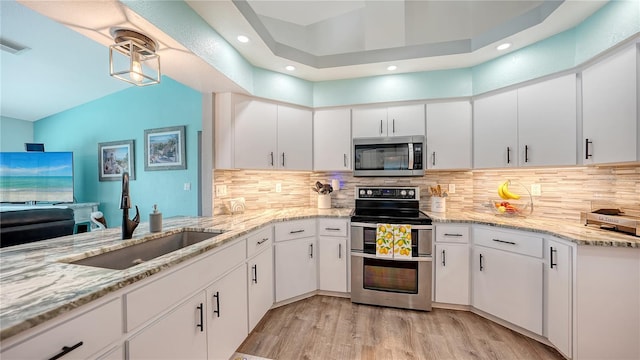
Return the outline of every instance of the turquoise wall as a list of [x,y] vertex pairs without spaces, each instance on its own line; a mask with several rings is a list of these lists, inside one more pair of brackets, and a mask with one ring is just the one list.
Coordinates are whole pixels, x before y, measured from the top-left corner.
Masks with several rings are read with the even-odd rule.
[[[74,189],[77,202],[98,202],[110,227],[121,226],[122,213],[120,209],[121,181],[98,181],[98,143],[133,139],[135,143],[135,179],[130,182],[131,203],[139,207],[143,221],[147,221],[153,205],[157,204],[164,217],[179,215],[197,215],[198,162],[197,143],[197,132],[202,130],[202,97],[200,93],[165,76],[159,85],[143,87],[133,87],[34,122],[34,138],[36,142],[44,142],[47,151],[74,151]],[[144,171],[144,130],[186,124],[186,144],[187,170]],[[186,182],[191,182],[191,191],[183,191]]]
[[34,142],[34,129],[33,122],[8,117],[0,116],[0,151],[9,152],[21,152],[25,150],[24,143],[30,142]]

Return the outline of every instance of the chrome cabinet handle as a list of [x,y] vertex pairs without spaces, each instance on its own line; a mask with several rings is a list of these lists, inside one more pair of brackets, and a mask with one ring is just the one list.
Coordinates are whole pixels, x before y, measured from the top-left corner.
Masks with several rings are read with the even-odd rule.
[[216,292],[213,296],[216,300],[216,310],[212,311],[217,315],[218,319],[220,316],[220,298],[219,293],[217,290]]
[[76,344],[72,346],[68,347],[69,346],[63,346],[60,353],[57,354],[50,358],[49,360],[56,360],[66,355],[67,354],[83,345],[83,341],[81,341]]
[[495,242],[496,242],[512,245],[516,245],[516,243],[514,242],[501,240],[499,239],[491,239]]
[[201,302],[197,307],[197,308],[199,311],[199,324],[196,325],[196,327],[200,329],[201,332],[205,331],[204,330],[204,320],[203,309],[203,305]]
[[260,245],[269,240],[269,238],[263,238],[262,240],[258,241],[257,240],[257,245]]
[[593,144],[594,143],[587,138],[585,140],[585,159],[590,159],[588,158],[592,157],[592,154],[589,154],[589,144]]

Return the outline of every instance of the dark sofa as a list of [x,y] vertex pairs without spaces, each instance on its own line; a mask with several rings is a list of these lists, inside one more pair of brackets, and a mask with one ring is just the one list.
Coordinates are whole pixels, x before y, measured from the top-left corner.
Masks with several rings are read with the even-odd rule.
[[73,234],[75,222],[73,210],[68,208],[46,208],[44,209],[31,209],[25,210],[0,212],[0,247],[4,247],[28,243],[41,240],[67,235]]

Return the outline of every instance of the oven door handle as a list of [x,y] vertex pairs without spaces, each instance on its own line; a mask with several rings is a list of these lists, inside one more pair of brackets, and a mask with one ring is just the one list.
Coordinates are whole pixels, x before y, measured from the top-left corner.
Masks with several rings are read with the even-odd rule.
[[[356,222],[352,222],[351,225],[352,227],[373,228],[377,228],[377,223],[368,223]],[[433,225],[411,225],[412,230],[431,230],[433,229]],[[403,223],[399,222],[399,223],[395,225],[400,225]]]
[[407,258],[388,258],[378,257],[374,254],[369,254],[353,250],[352,249],[351,254],[352,257],[358,257],[375,259],[382,260],[392,261],[396,261],[431,262],[433,261],[432,255]]

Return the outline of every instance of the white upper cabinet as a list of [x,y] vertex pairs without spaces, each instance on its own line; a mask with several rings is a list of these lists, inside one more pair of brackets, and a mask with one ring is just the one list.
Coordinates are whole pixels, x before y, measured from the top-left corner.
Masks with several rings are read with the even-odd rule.
[[518,115],[517,102],[517,89],[502,93],[482,98],[474,101],[473,147],[474,163],[474,168],[494,168],[513,167],[518,165],[517,150],[517,119]]
[[407,105],[384,108],[371,108],[353,109],[353,138],[389,136],[401,136],[424,135],[425,131],[425,107],[422,103],[415,105]]
[[426,131],[427,165],[427,169],[466,169],[471,168],[472,118],[470,102],[466,101],[427,104],[426,109]]
[[347,108],[340,109],[320,110],[314,112],[313,130],[314,144],[313,156],[314,160],[314,170],[319,171],[330,171],[351,170],[351,164],[350,158],[351,150],[351,110]]
[[638,51],[637,46],[633,46],[598,63],[582,71],[583,132],[582,143],[582,164],[588,164],[626,162],[639,160],[638,155],[638,86]]
[[[278,161],[277,168],[288,170],[312,170],[312,112],[309,110],[278,105],[277,132],[277,145]],[[252,146],[254,144],[248,143]]]
[[576,137],[576,74],[572,74],[523,87],[518,89],[518,122],[519,166],[576,165],[577,152]]
[[235,104],[234,135],[234,167],[242,169],[264,169],[275,168],[277,163],[276,141],[277,137],[277,130],[278,110],[277,105],[263,102],[246,99]]
[[312,170],[312,114],[310,110],[303,109],[263,102],[247,98],[243,98],[235,103],[234,132],[234,167],[242,169],[273,169],[296,170]]

